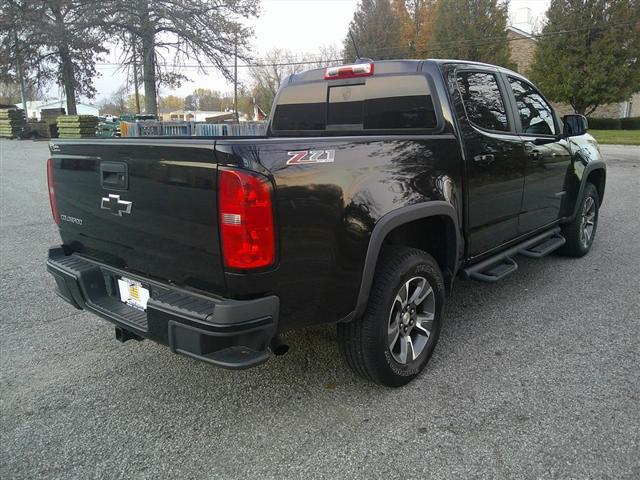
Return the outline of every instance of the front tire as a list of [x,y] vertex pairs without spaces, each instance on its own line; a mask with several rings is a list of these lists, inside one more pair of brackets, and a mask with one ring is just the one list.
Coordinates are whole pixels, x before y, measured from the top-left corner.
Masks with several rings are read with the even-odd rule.
[[598,222],[600,202],[598,192],[595,186],[590,183],[586,183],[576,216],[572,221],[562,226],[562,232],[566,240],[565,245],[558,250],[560,254],[571,257],[582,257],[588,253],[593,243],[595,236]]
[[375,276],[366,311],[362,317],[347,323],[338,324],[338,340],[341,353],[352,370],[364,378],[386,386],[397,387],[404,385],[413,379],[424,369],[432,354],[440,334],[445,294],[443,277],[437,262],[428,254],[421,250],[403,247],[387,247],[383,252]]

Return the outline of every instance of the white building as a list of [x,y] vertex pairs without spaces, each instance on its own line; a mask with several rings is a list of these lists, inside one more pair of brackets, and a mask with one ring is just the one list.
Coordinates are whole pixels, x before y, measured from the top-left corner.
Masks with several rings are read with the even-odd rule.
[[162,120],[206,122],[208,118],[210,121],[221,122],[225,120],[231,120],[234,116],[233,112],[211,111],[200,111],[180,110],[178,111],[173,111],[168,114],[161,114]]
[[[66,112],[66,99],[62,99],[60,100],[48,100],[27,102],[27,114],[28,118],[35,118],[40,119],[41,110],[46,109],[57,109],[64,108]],[[99,116],[99,109],[94,105],[78,102],[76,102],[77,115],[90,115]]]

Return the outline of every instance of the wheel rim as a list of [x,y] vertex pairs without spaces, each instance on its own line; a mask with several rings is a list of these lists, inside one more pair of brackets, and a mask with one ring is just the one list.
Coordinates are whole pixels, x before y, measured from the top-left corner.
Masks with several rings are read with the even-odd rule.
[[404,283],[399,290],[394,300],[389,317],[388,328],[388,349],[395,361],[401,364],[406,364],[417,359],[424,350],[431,334],[435,317],[435,294],[433,289],[426,278],[418,276],[412,278]]
[[585,199],[583,207],[581,219],[580,240],[584,248],[587,248],[592,240],[595,227],[596,217],[596,206],[594,198],[590,196]]

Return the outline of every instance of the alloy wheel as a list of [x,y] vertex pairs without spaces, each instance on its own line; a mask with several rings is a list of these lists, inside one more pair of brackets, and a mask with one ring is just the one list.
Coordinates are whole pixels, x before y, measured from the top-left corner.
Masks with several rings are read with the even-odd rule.
[[401,286],[394,300],[389,317],[388,328],[388,349],[397,363],[405,365],[419,357],[426,347],[432,330],[435,317],[435,292],[425,277],[418,276],[410,279]]
[[582,212],[580,235],[580,240],[584,248],[588,248],[594,233],[596,212],[596,204],[593,197],[590,196],[585,199]]

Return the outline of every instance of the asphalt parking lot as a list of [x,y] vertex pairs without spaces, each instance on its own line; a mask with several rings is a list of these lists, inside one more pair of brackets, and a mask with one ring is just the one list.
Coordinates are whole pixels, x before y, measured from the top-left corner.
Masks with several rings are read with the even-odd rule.
[[292,351],[257,368],[239,372],[219,370],[170,353],[168,349],[150,342],[118,344],[111,325],[58,300],[44,265],[47,248],[59,241],[48,204],[45,165],[48,143],[0,140],[1,275],[0,396],[0,478],[13,478],[479,478],[640,478],[640,147],[601,147],[609,163],[607,189],[595,243],[590,255],[580,260],[552,256],[539,260],[522,260],[519,271],[497,285],[458,281],[450,298],[441,340],[426,371],[409,386],[396,390],[374,386],[352,375],[338,356],[334,327],[321,327],[286,335]]

